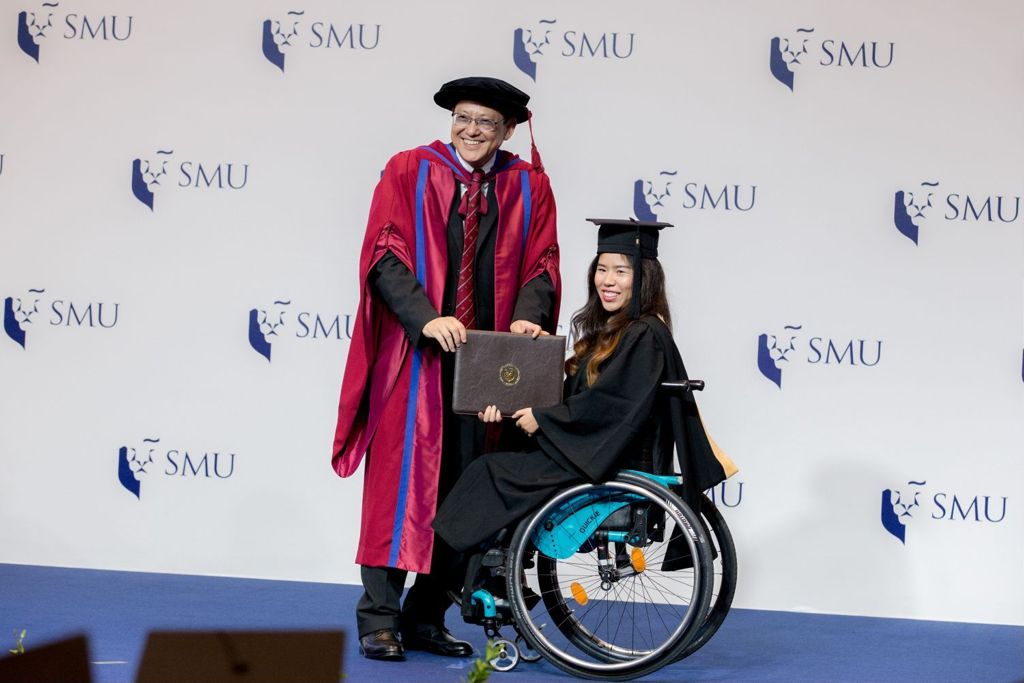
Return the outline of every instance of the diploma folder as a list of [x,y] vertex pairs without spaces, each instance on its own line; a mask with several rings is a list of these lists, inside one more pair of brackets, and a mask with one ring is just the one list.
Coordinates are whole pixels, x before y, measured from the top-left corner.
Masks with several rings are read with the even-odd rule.
[[468,330],[466,342],[455,351],[454,387],[452,404],[454,413],[475,415],[490,405],[496,405],[504,417],[524,407],[547,407],[561,402],[566,341],[564,336],[542,335],[534,339],[530,335],[499,332]]

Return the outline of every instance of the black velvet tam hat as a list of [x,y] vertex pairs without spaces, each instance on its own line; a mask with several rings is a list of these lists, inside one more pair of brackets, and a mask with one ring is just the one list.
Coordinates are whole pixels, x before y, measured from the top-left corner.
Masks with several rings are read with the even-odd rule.
[[603,219],[589,218],[587,220],[599,226],[597,253],[617,253],[645,258],[657,258],[658,254],[659,231],[666,227],[672,227],[671,223],[625,219]]
[[433,98],[436,104],[451,111],[460,101],[473,101],[494,109],[502,113],[505,117],[513,119],[518,123],[526,122],[529,117],[528,103],[530,96],[503,80],[489,77],[467,77],[450,81],[442,85]]
[[657,259],[658,252],[659,231],[666,227],[673,227],[670,223],[629,219],[601,219],[589,218],[587,220],[599,226],[597,254],[616,253],[625,255],[630,257],[633,269],[633,289],[630,306],[630,317],[635,319],[640,317],[640,304],[642,300],[643,280],[642,258]]

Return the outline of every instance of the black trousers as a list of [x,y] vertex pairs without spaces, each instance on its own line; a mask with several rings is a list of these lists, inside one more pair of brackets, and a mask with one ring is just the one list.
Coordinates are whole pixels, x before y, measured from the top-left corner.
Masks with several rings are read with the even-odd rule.
[[399,630],[419,624],[431,624],[443,627],[445,614],[452,603],[448,592],[452,590],[461,593],[464,572],[462,554],[452,550],[441,538],[435,538],[435,542],[430,574],[418,574],[402,603],[401,598],[408,571],[395,568],[361,566],[361,577],[364,593],[357,604],[357,626],[360,637],[381,629]]
[[[416,624],[429,624],[443,626],[445,613],[452,603],[448,595],[449,589],[461,593],[465,570],[463,554],[452,549],[444,540],[435,535],[430,574],[418,574],[403,603],[401,599],[407,574],[406,570],[387,567],[361,566],[361,579],[365,591],[357,604],[357,625],[360,636],[382,629],[399,629]],[[476,417],[458,416],[451,412],[450,401],[454,366],[452,354],[444,354],[442,361],[442,379],[445,422],[443,432],[442,459],[438,488],[438,506],[444,501],[462,473],[484,449],[485,427]]]

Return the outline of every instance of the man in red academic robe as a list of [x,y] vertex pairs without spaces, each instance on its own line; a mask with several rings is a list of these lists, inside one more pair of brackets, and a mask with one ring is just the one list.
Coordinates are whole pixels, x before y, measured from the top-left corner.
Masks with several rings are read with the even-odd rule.
[[[485,426],[474,417],[458,417],[451,412],[452,352],[466,340],[466,328],[543,335],[556,327],[560,285],[554,199],[534,145],[531,164],[499,148],[529,116],[527,94],[499,79],[474,77],[447,82],[434,96],[435,103],[452,112],[451,144],[437,142],[395,155],[388,163],[373,198],[360,259],[360,301],[343,381],[332,463],[339,476],[351,476],[366,454],[361,530],[357,558],[365,591],[356,609],[361,653],[373,659],[402,660],[406,649],[418,649],[449,656],[470,656],[472,646],[451,636],[444,627],[444,613],[450,605],[446,590],[461,585],[461,576],[451,577],[455,553],[433,534],[432,524],[438,504],[470,461],[484,450]],[[400,600],[407,570],[418,576],[400,608]]]

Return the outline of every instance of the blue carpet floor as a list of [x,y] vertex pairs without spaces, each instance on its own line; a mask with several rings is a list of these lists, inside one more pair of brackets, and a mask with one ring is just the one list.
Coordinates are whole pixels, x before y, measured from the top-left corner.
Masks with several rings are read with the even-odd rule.
[[[133,681],[147,633],[152,630],[262,629],[267,630],[344,629],[349,635],[345,656],[345,681],[464,681],[471,660],[453,660],[415,652],[403,663],[373,663],[358,656],[354,625],[354,606],[361,591],[358,586],[70,569],[0,564],[0,654],[15,646],[15,632],[27,631],[24,644],[29,648],[79,632],[88,635],[94,682],[123,683]],[[734,609],[715,638],[694,656],[647,677],[645,681],[741,682],[988,683],[1024,683],[1024,627],[836,616]],[[494,683],[527,683],[574,680],[543,661],[491,676]],[[465,625],[454,611],[449,616],[450,629],[480,650],[486,640],[480,627]]]

